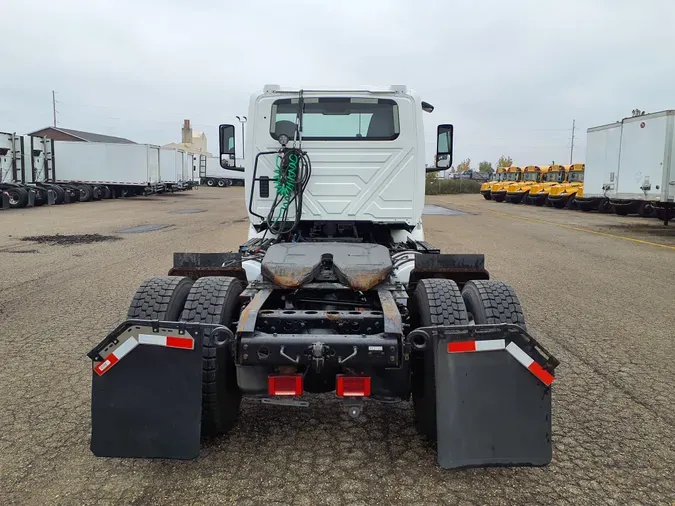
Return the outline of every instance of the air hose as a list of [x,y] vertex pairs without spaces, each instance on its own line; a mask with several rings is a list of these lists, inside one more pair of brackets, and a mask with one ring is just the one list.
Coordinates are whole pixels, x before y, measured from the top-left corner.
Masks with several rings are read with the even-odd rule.
[[[284,148],[277,157],[276,161],[275,180],[276,195],[266,221],[269,232],[280,235],[291,233],[296,229],[302,214],[302,197],[311,175],[311,163],[307,153],[298,148]],[[294,211],[292,221],[288,219],[290,208]]]

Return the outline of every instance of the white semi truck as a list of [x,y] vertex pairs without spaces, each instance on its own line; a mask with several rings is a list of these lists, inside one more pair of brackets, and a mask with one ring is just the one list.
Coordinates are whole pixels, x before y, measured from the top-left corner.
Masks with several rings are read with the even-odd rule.
[[[482,254],[444,254],[426,241],[422,222],[425,173],[449,168],[452,162],[453,125],[442,124],[437,127],[436,167],[426,168],[423,116],[434,108],[405,86],[296,89],[270,85],[253,95],[249,106],[244,168],[246,205],[250,224],[248,239],[236,252],[204,253],[174,253],[173,269],[143,282],[133,297],[125,320],[87,354],[92,362],[92,453],[104,457],[192,459],[198,457],[201,439],[229,431],[236,422],[242,398],[299,409],[315,400],[313,394],[331,392],[351,417],[358,418],[369,402],[391,403],[410,400],[418,431],[435,444],[440,467],[546,465],[551,461],[551,387],[558,361],[529,334],[517,295],[507,283],[490,279]],[[220,125],[221,166],[230,168],[236,158],[235,125]],[[390,438],[410,437],[391,433]]]

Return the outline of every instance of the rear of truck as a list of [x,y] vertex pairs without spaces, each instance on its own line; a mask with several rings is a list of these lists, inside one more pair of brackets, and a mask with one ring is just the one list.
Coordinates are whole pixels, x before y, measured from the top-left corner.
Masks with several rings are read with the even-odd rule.
[[[528,333],[518,296],[508,284],[490,279],[482,254],[444,254],[424,240],[421,218],[424,198],[405,190],[425,180],[423,113],[434,108],[403,87],[360,91],[294,91],[271,86],[251,99],[247,140],[246,203],[251,218],[249,240],[233,253],[176,253],[168,275],[150,278],[137,289],[124,322],[88,354],[92,362],[92,451],[98,456],[189,459],[198,457],[201,438],[227,433],[237,421],[242,398],[300,409],[314,401],[313,394],[332,394],[354,419],[373,402],[387,403],[411,401],[418,431],[436,445],[438,465],[445,468],[497,465],[547,465],[551,459],[551,387],[558,361]],[[438,126],[436,160],[452,163],[452,125]],[[221,160],[235,158],[233,125],[221,126]]]

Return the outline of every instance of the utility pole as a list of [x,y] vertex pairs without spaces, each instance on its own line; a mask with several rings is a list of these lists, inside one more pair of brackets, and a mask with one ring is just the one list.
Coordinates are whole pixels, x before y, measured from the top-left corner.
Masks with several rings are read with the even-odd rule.
[[[244,159],[245,147],[245,132],[244,125],[247,121],[247,117],[245,116],[236,116],[236,118],[240,121],[241,125],[242,145],[242,160]],[[235,164],[236,166],[236,162],[235,160]]]
[[55,92],[56,91],[52,90],[52,95],[53,115],[53,127],[56,127],[57,123],[56,116],[56,107]]
[[575,120],[573,120],[572,136],[571,141],[570,163],[570,166],[573,162],[574,142],[575,134]]

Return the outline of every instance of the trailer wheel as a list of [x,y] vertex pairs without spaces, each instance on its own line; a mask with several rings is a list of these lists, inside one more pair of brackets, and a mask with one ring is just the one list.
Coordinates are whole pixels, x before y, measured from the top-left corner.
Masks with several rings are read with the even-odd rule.
[[162,276],[151,278],[143,282],[134,295],[127,314],[128,318],[173,321],[178,321],[193,283],[192,279],[179,276]]
[[210,178],[206,180],[206,185],[210,187],[216,186],[215,185],[215,181],[212,179]]
[[651,202],[642,202],[638,209],[638,216],[648,218],[655,216],[656,212],[655,208]]
[[51,185],[44,185],[48,188],[54,191],[55,195],[55,200],[54,202],[56,205],[64,203],[65,199],[65,190],[59,186],[50,184]]
[[47,204],[48,200],[47,191],[41,188],[37,187],[32,188],[35,192],[34,206],[37,207]]
[[217,182],[217,186],[222,188],[227,186],[226,180],[220,179]]
[[28,191],[23,188],[17,188],[11,188],[4,190],[9,196],[9,204],[10,208],[22,208],[27,205],[29,200]]
[[[209,333],[205,332],[203,344],[202,420],[201,436],[212,436],[227,432],[237,420],[241,401],[241,393],[237,385],[236,370],[230,346],[217,346],[211,342]],[[244,288],[242,282],[235,278],[220,276],[209,276],[199,278],[192,287],[183,311],[182,321],[222,324],[231,328],[238,319],[241,304],[239,297]]]
[[83,184],[79,184],[81,185],[76,185],[80,192],[79,200],[83,202],[88,202],[92,200],[93,195],[93,191],[91,187],[87,185]]
[[97,185],[92,187],[92,200],[99,200],[102,198],[103,192],[101,187]]
[[101,191],[101,198],[104,199],[110,199],[112,194],[112,193],[110,188],[106,186],[102,186],[100,187]]
[[[467,311],[460,290],[454,281],[446,279],[424,279],[418,282],[411,301],[410,313],[414,323],[414,328],[436,325],[468,325]],[[418,431],[430,441],[435,441],[437,437],[435,371],[434,350],[432,346],[427,346],[423,351],[414,353],[411,365],[412,372],[411,383],[414,410]]]
[[604,198],[600,203],[598,207],[598,211],[601,213],[611,213],[613,210],[613,206],[609,200],[610,199]]
[[462,295],[470,320],[477,324],[493,324],[510,323],[518,325],[526,330],[525,318],[518,298],[513,287],[501,281],[491,280],[475,280],[467,282],[462,291]]

